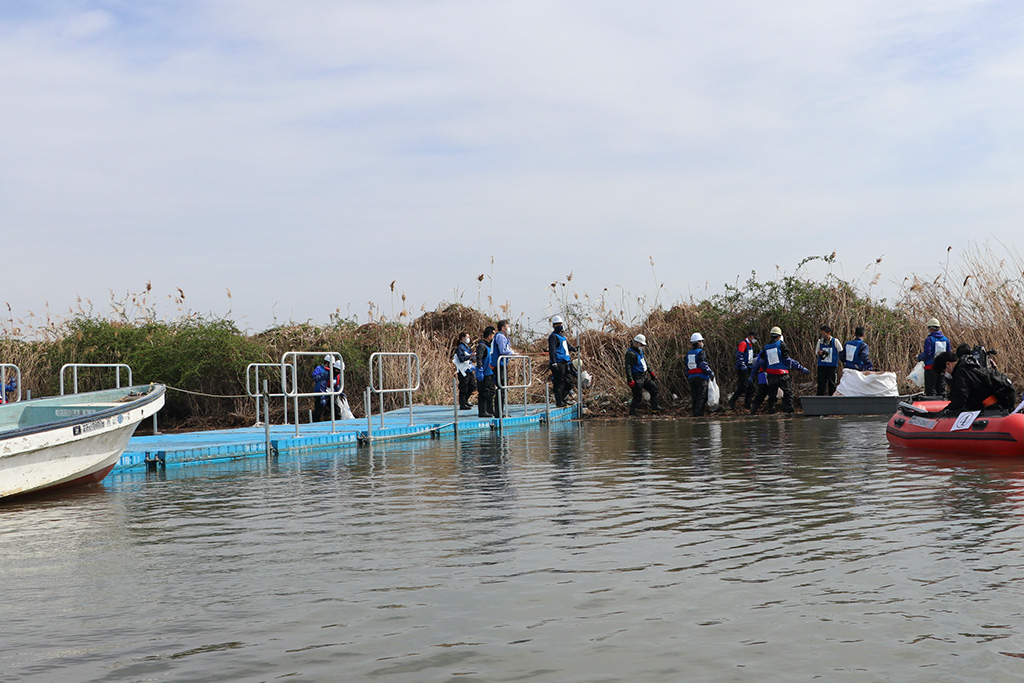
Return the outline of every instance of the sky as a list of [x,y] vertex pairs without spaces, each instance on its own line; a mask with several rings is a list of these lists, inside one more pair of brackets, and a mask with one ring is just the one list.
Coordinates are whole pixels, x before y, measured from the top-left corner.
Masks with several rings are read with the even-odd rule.
[[11,320],[64,315],[84,301],[97,315],[152,283],[149,299],[167,319],[179,313],[180,287],[187,312],[231,318],[252,333],[286,322],[327,322],[333,313],[365,321],[370,307],[390,317],[459,302],[539,322],[576,295],[605,298],[624,310],[703,297],[757,273],[762,280],[793,271],[804,257],[837,253],[832,273],[865,286],[879,273],[878,293],[894,292],[910,274],[929,276],[976,240],[1014,247],[1024,221],[1024,5],[1017,0],[853,0],[846,2],[523,0],[216,1],[0,1],[0,231],[4,265],[0,301]]

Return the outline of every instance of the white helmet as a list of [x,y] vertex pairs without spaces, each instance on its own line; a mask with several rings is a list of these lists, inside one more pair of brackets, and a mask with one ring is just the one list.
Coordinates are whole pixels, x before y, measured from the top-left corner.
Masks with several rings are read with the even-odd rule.
[[551,322],[553,325],[558,324],[565,324],[563,319],[560,315],[556,315],[552,317]]
[[938,319],[934,317],[927,321],[926,326],[929,327],[939,328],[940,326]]
[[334,356],[330,354],[324,356],[323,360],[326,362],[331,362],[335,360],[335,356]]
[[647,344],[645,335],[641,334],[638,334],[634,337],[633,341],[645,347]]
[[333,368],[340,370],[344,370],[343,361],[339,359],[333,362]]
[[703,336],[698,332],[697,333],[693,333],[690,338],[690,342],[693,343],[699,342],[704,340]]

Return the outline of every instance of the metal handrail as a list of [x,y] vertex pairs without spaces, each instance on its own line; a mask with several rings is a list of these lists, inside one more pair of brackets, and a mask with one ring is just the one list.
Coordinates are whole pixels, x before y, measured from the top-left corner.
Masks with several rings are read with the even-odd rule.
[[[499,421],[499,429],[503,427],[503,422],[506,402],[505,397],[508,389],[523,389],[523,403],[525,416],[528,403],[528,388],[532,385],[533,379],[532,357],[525,355],[514,354],[498,357],[497,362],[495,380],[497,388],[498,402],[497,408]],[[517,359],[522,369],[521,374],[522,384],[508,384],[509,373],[508,368],[509,362]]]
[[[414,425],[412,399],[412,393],[420,388],[421,380],[421,370],[419,356],[413,352],[374,352],[369,358],[370,373],[368,389],[379,397],[381,427],[384,423],[384,394],[395,393],[407,394],[409,411],[409,426]],[[384,358],[404,358],[406,362],[406,385],[402,387],[384,388]],[[413,364],[415,364],[415,384],[413,380]],[[371,412],[368,405],[368,420]]]
[[[260,380],[260,368],[281,370],[281,363],[250,363],[246,370],[246,392],[248,396],[256,400],[256,425],[261,424],[260,416],[261,412],[260,408],[261,398],[282,398],[284,413],[284,424],[288,425],[288,395],[283,391],[279,393],[268,393],[264,394]],[[291,384],[296,387],[297,381],[293,366],[288,364],[287,368],[292,371]],[[269,415],[265,414],[264,419],[269,421]],[[253,391],[253,383],[255,383],[256,391]]]
[[116,384],[115,388],[121,388],[121,370],[126,368],[128,375],[128,386],[134,386],[131,367],[126,364],[120,363],[101,364],[103,363],[68,363],[61,366],[59,379],[60,383],[60,395],[65,395],[65,371],[72,368],[74,394],[79,393],[78,378],[78,370],[81,368],[107,368],[116,370]]
[[[116,370],[115,388],[121,388],[121,369],[127,370],[128,376],[128,386],[134,386],[132,370],[129,365],[121,363],[111,363],[107,364],[99,363],[69,363],[63,365],[60,370],[59,380],[60,386],[60,395],[65,395],[65,372],[68,368],[72,369],[74,395],[79,393],[78,372],[79,368],[103,368],[112,369]],[[159,434],[158,427],[158,412],[154,412],[152,416],[153,422],[153,435]]]
[[17,401],[22,401],[22,377],[20,368],[16,364],[0,363],[0,396],[1,402],[8,402],[8,398],[6,388],[8,382],[7,377],[7,369],[14,369],[17,383]]
[[[293,399],[293,406],[295,418],[295,436],[299,437],[299,428],[300,422],[298,408],[298,398],[303,397],[336,396],[343,393],[344,387],[345,361],[339,352],[331,351],[290,351],[282,354],[280,365],[281,369],[281,389],[283,394]],[[322,359],[330,358],[332,369],[326,392],[299,392],[297,379],[298,375],[297,363],[299,357],[313,357],[318,356]],[[341,365],[338,390],[333,390],[333,363],[340,360]],[[335,401],[329,399],[331,419],[331,432],[336,432]],[[286,366],[292,369],[293,386],[291,391],[286,385]]]

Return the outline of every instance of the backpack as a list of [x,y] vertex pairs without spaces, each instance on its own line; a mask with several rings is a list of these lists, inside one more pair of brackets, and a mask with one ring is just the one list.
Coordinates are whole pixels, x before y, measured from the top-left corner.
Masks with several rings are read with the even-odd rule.
[[999,405],[1007,410],[1013,410],[1017,404],[1015,387],[1007,375],[997,370],[989,368],[986,371],[988,375],[989,384],[993,394],[996,398]]

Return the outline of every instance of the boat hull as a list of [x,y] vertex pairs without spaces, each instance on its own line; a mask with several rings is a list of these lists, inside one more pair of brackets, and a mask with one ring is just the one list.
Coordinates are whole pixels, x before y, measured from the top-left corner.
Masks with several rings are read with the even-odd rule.
[[801,407],[805,416],[846,415],[888,415],[895,411],[899,402],[908,400],[909,396],[832,396],[800,396]]
[[[98,482],[114,467],[139,423],[157,412],[164,403],[164,387],[159,386],[135,388],[145,392],[135,399],[123,402],[111,401],[112,392],[95,392],[28,402],[21,407],[21,422],[33,422],[32,414],[46,415],[41,422],[0,431],[0,498]],[[89,404],[90,394],[98,400]],[[131,390],[121,390],[125,396]]]
[[[952,430],[957,417],[911,416],[898,411],[888,421],[886,433],[889,443],[894,446],[912,450],[953,453],[972,455],[1024,458],[1024,414],[998,415],[987,415],[982,413],[968,429]],[[936,413],[945,406],[945,402],[922,402],[913,405]]]

